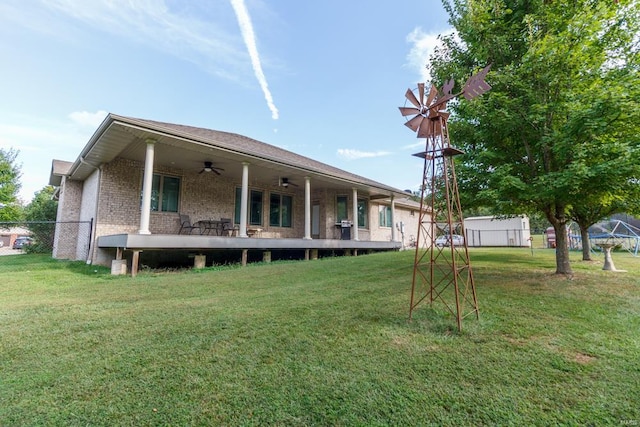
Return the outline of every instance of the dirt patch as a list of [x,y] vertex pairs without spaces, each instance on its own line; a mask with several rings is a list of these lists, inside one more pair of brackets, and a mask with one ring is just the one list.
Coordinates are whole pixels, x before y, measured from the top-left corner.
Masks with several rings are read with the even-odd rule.
[[589,364],[596,360],[597,359],[596,357],[581,353],[576,353],[574,357],[574,360],[578,363],[584,365]]

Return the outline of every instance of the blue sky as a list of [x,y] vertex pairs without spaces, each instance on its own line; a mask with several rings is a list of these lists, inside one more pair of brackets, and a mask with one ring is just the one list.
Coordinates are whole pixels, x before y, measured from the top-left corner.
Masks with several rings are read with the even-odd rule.
[[423,145],[405,125],[397,107],[404,106],[404,91],[427,79],[425,65],[438,35],[451,30],[439,0],[407,1],[326,0],[317,2],[274,0],[3,0],[0,4],[0,148],[17,148],[23,173],[20,197],[28,202],[38,190],[47,185],[52,158],[73,161],[108,112],[121,115],[239,133],[401,189],[418,190],[422,176],[422,162],[411,155]]

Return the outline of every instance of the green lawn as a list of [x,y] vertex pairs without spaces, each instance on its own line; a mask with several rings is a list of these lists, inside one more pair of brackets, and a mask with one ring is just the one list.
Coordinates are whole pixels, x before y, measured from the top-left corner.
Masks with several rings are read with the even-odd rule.
[[412,323],[407,323],[411,281],[413,252],[407,252],[265,264],[181,272],[141,273],[135,278],[110,275],[108,270],[79,263],[58,262],[36,255],[0,257],[0,426],[136,425],[394,425],[398,426],[433,425],[640,425],[640,259],[623,252],[614,254],[615,265],[627,273],[602,272],[602,255],[589,264],[580,261],[581,253],[572,253],[574,277],[556,277],[553,250],[503,249],[475,249],[471,251],[481,316],[464,320],[462,333],[458,333],[454,318],[439,305],[418,307]]

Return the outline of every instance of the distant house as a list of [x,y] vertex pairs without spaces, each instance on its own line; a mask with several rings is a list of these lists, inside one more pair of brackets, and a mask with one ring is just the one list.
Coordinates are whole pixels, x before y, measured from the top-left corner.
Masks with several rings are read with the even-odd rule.
[[465,219],[465,229],[468,246],[521,247],[531,247],[531,239],[529,219],[526,215],[521,215],[509,218],[500,218],[492,216],[488,216],[470,217]]
[[15,227],[6,228],[0,227],[0,247],[11,248],[16,238],[23,236],[30,236],[31,232],[27,229],[22,227]]
[[[161,253],[171,253],[176,257],[190,255],[202,264],[222,251],[241,251],[243,263],[251,253],[260,253],[268,260],[272,251],[303,251],[306,258],[318,256],[319,251],[338,251],[348,253],[376,250],[398,250],[404,247],[402,227],[417,230],[419,204],[409,199],[403,191],[268,144],[241,135],[194,127],[119,116],[110,113],[73,162],[53,160],[49,184],[56,186],[59,203],[54,258],[85,259],[89,262],[119,268],[127,262],[135,275],[140,260],[148,264]],[[74,220],[91,224],[88,232],[70,231],[63,227]],[[192,228],[185,228],[182,219],[188,219]]]

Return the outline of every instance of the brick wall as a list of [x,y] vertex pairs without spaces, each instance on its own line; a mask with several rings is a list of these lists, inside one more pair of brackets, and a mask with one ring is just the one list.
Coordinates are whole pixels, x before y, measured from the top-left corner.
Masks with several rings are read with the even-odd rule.
[[[57,221],[61,222],[72,221],[78,221],[80,216],[82,193],[82,182],[70,180],[63,176],[59,196],[57,216]],[[57,259],[69,259],[76,260],[78,233],[77,227],[74,229],[68,229],[61,223],[57,223],[55,232],[52,256]]]

